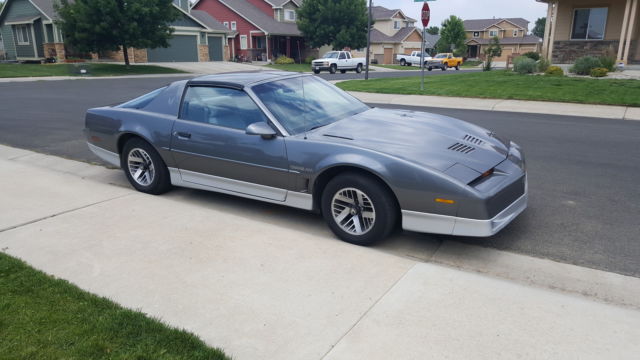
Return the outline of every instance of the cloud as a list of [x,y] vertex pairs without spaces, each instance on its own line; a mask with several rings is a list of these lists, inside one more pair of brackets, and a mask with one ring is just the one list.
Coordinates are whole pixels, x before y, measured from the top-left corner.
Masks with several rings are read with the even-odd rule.
[[[451,15],[455,15],[465,20],[472,19],[521,17],[530,21],[529,30],[532,30],[536,19],[542,17],[546,17],[547,5],[533,0],[438,0],[429,3],[431,10],[431,17],[430,26],[440,26],[443,21]],[[373,6],[381,6],[392,9],[400,8],[408,16],[418,20],[417,26],[421,27],[420,20],[420,10],[422,7],[422,3],[409,2],[411,0],[396,1],[398,0],[373,0]]]

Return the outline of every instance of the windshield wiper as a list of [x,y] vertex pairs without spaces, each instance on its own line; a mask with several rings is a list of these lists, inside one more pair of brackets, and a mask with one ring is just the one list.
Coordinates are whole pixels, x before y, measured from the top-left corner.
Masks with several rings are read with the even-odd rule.
[[312,127],[307,131],[310,131],[326,126],[330,124],[323,124],[321,125],[317,125],[313,127]]

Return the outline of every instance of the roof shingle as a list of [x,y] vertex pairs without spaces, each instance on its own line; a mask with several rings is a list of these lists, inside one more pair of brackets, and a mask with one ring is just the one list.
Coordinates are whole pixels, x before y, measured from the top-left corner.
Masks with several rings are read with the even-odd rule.
[[301,34],[296,24],[294,23],[279,22],[264,13],[256,7],[245,0],[221,0],[219,1],[241,16],[245,18],[259,28],[268,33],[274,35],[285,35],[300,36]]
[[508,21],[524,29],[528,30],[528,26],[529,22],[525,19],[521,18],[497,18],[493,19],[476,19],[464,20],[464,26],[466,31],[481,31],[504,20]]

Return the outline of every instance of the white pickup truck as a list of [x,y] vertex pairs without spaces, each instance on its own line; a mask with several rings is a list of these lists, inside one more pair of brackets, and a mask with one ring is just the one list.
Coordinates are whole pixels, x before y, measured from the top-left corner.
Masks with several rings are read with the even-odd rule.
[[[419,51],[414,51],[409,55],[403,55],[401,54],[396,56],[396,60],[400,63],[401,66],[410,66],[413,64],[415,64],[419,66],[421,59],[421,52]],[[432,59],[432,58],[429,54],[425,53],[424,56],[424,60],[425,64],[426,64],[428,60]]]
[[331,74],[335,74],[338,69],[343,74],[344,73],[349,70],[353,70],[357,73],[361,73],[365,63],[365,58],[353,58],[350,52],[346,51],[331,51],[324,54],[322,58],[314,60],[311,65],[313,72],[317,74],[324,70],[328,70]]

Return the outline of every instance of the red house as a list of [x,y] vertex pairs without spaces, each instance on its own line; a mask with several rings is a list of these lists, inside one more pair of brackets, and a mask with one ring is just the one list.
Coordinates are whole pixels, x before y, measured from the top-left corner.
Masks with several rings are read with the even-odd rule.
[[311,50],[307,48],[296,23],[296,12],[302,0],[197,0],[192,7],[192,9],[205,11],[218,21],[222,23],[236,33],[229,35],[228,41],[232,59],[238,57],[253,60],[269,61],[281,55],[285,55],[299,61],[308,56]]

